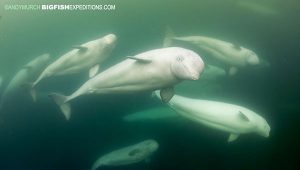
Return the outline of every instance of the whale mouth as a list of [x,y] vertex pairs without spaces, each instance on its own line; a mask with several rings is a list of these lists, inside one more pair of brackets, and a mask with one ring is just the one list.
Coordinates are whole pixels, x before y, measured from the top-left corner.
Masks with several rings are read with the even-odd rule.
[[195,74],[191,74],[191,79],[194,80],[199,80],[200,76],[200,74],[199,74],[193,73]]

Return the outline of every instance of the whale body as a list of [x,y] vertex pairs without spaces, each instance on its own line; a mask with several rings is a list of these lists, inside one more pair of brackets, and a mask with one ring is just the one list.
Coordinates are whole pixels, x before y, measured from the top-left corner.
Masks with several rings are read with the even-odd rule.
[[34,80],[50,62],[50,55],[48,54],[44,54],[37,57],[25,65],[24,65],[22,69],[19,70],[9,83],[5,89],[2,96],[0,107],[1,109],[5,101],[12,97],[18,97],[14,95],[19,95],[20,91],[24,91],[24,89],[22,86],[27,83]]
[[[175,95],[169,102],[168,105],[177,112],[177,113],[186,118],[197,123],[202,124],[209,127],[230,133],[228,140],[230,142],[236,140],[240,134],[253,133],[259,134],[264,137],[268,137],[270,132],[270,127],[267,122],[263,117],[252,111],[244,107],[232,104],[215,101],[195,99]],[[155,92],[158,97],[158,92]]]
[[31,85],[30,93],[34,101],[36,100],[36,96],[34,88],[41,80],[47,77],[62,75],[68,75],[81,72],[90,69],[90,78],[97,74],[101,63],[108,57],[114,48],[116,44],[117,37],[113,34],[109,34],[99,39],[94,40],[83,44],[79,46],[74,46],[75,49],[72,50],[60,57],[46,68],[35,81]]
[[136,163],[149,159],[150,156],[158,149],[159,145],[155,140],[149,139],[151,140],[146,140],[134,145],[129,146],[109,153],[103,156],[96,160],[91,169],[91,170],[95,170],[100,167],[103,166],[116,166],[127,165]]
[[68,102],[84,94],[109,94],[132,93],[144,91],[153,91],[161,88],[161,98],[163,102],[168,102],[174,94],[173,86],[184,80],[195,80],[199,79],[200,75],[204,68],[204,63],[199,55],[192,51],[187,49],[176,47],[172,47],[168,48],[165,48],[148,51],[126,59],[123,61],[111,67],[84,83],[79,89],[69,96],[65,96],[55,93],[50,95],[59,106],[68,121],[72,113]]
[[229,75],[235,75],[238,70],[238,68],[240,68],[248,66],[256,66],[260,64],[260,60],[256,53],[251,50],[236,44],[232,44],[232,43],[217,39],[209,37],[201,36],[192,36],[176,37],[170,28],[167,28],[166,38],[165,38],[164,42],[164,46],[168,46],[173,43],[174,40],[186,42],[194,45],[200,49],[211,55],[211,57],[212,57],[221,63],[227,68],[229,68]]

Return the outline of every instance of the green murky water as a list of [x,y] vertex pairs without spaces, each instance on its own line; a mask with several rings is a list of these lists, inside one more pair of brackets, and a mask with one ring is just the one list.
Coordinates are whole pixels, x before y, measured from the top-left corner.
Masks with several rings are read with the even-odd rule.
[[[131,95],[88,95],[74,101],[72,105],[75,112],[71,120],[67,122],[55,104],[45,95],[51,92],[60,92],[70,94],[88,79],[88,73],[84,72],[75,75],[47,78],[37,87],[39,98],[38,103],[32,103],[26,93],[15,97],[10,102],[8,111],[2,111],[2,127],[0,131],[0,169],[7,170],[78,170],[89,169],[97,158],[107,152],[150,138],[155,139],[161,145],[149,162],[117,167],[105,167],[101,169],[160,170],[170,169],[177,170],[221,169],[298,169],[299,136],[300,132],[298,128],[300,100],[299,81],[300,83],[299,57],[300,21],[299,23],[300,3],[296,0],[265,0],[261,1],[243,0],[177,0],[149,1],[143,0],[63,1],[35,0],[21,1],[1,0],[0,5],[0,75],[3,79],[2,91],[16,73],[28,62],[43,53],[49,53],[54,60],[71,49],[71,47],[100,37],[110,33],[117,34],[118,42],[112,54],[101,66],[101,71],[123,60],[125,56],[130,56],[153,49],[161,48],[167,26],[171,27],[178,36],[199,35],[215,38],[241,45],[252,50],[263,60],[269,63],[270,67],[250,68],[241,69],[237,75],[211,81],[184,82],[175,89],[178,94],[197,98],[217,100],[241,105],[256,111],[266,118],[272,129],[269,138],[263,138],[253,134],[243,135],[233,143],[226,143],[229,134],[186,121],[146,121],[131,123],[124,122],[121,118],[131,113],[160,106],[160,102],[150,97],[150,93],[139,93]],[[108,4],[115,5],[115,10],[85,11],[4,10],[5,5],[16,4]],[[207,61],[208,55],[195,47],[184,43],[175,44],[198,52]]]

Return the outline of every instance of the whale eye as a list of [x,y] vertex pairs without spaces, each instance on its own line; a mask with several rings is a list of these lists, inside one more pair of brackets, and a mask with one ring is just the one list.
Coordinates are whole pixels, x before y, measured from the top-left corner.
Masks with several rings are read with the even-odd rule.
[[184,57],[182,56],[177,56],[176,60],[179,62],[182,62],[184,59]]

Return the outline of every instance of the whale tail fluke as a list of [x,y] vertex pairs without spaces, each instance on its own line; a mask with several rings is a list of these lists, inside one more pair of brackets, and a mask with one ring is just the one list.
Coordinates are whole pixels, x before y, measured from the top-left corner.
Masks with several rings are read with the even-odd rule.
[[104,165],[101,161],[102,160],[97,160],[92,166],[90,170],[95,170]]
[[161,100],[160,91],[161,90],[156,90],[152,92],[151,95],[152,98],[156,98]]
[[33,83],[26,83],[22,85],[24,86],[23,87],[27,89],[29,91],[30,95],[31,96],[33,101],[36,102],[37,98],[36,95],[35,84]]
[[167,47],[171,46],[172,42],[172,38],[175,37],[175,34],[172,29],[168,26],[166,28],[164,41],[163,42],[163,47]]
[[71,116],[71,107],[69,103],[67,103],[67,101],[68,97],[60,94],[54,93],[50,94],[49,93],[49,97],[51,97],[54,101],[60,108],[64,115],[67,120],[69,120]]

